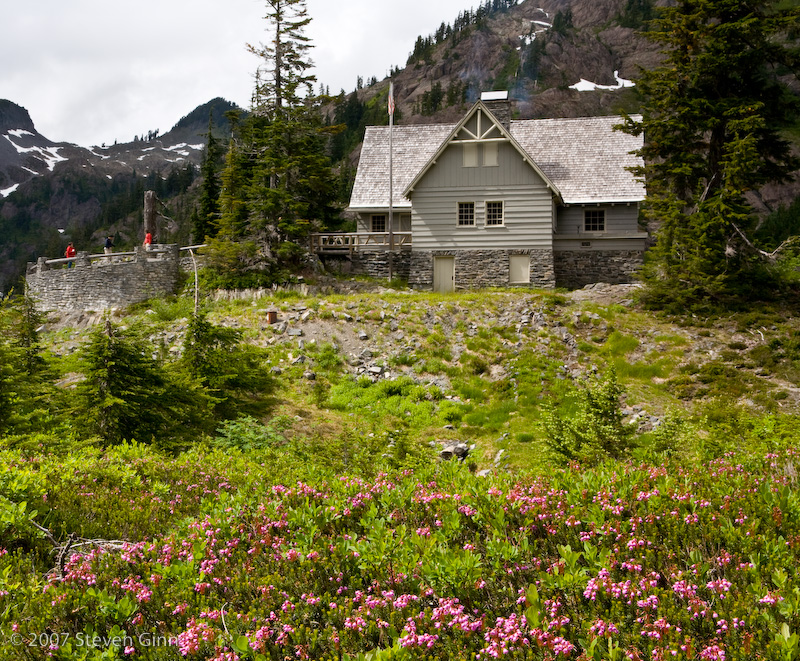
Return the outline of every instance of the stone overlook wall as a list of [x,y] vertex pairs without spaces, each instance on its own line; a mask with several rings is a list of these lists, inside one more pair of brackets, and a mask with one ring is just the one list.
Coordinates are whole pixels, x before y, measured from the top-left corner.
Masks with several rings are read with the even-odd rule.
[[66,259],[49,260],[41,257],[36,264],[29,262],[26,277],[28,288],[38,308],[44,311],[55,310],[67,311],[100,310],[125,307],[158,295],[176,293],[179,280],[180,264],[178,244],[155,246],[150,252],[138,245],[132,253],[116,253],[109,256],[92,255],[79,251],[72,268],[68,268]]

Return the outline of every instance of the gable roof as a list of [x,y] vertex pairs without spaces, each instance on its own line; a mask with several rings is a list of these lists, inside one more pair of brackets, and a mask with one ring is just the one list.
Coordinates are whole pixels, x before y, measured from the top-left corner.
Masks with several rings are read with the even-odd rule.
[[508,140],[512,146],[543,180],[554,193],[560,197],[560,193],[547,175],[537,165],[511,135],[495,117],[480,99],[466,115],[453,129],[447,138],[442,143],[436,152],[416,175],[409,185],[404,191],[404,195],[408,195],[429,169],[434,165],[441,154],[455,141],[462,129],[464,129],[468,121],[480,111],[488,117],[493,127],[484,133],[498,133]]
[[[622,118],[614,116],[559,119],[513,120],[508,133],[511,141],[557,191],[565,204],[625,202],[638,202],[645,198],[645,186],[625,168],[643,165],[642,159],[629,153],[643,146],[643,136],[633,136],[613,130],[613,126],[622,122]],[[393,207],[411,209],[411,201],[402,195],[421,175],[464,123],[466,119],[456,124],[406,125],[393,127]],[[349,207],[354,210],[388,208],[389,188],[389,126],[370,126],[366,131]]]

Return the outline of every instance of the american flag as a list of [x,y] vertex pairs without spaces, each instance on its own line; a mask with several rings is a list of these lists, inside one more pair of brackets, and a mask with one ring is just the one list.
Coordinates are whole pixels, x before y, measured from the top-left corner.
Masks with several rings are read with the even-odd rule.
[[390,116],[393,116],[395,108],[394,96],[393,87],[393,82],[390,82],[389,92],[388,99],[388,111]]

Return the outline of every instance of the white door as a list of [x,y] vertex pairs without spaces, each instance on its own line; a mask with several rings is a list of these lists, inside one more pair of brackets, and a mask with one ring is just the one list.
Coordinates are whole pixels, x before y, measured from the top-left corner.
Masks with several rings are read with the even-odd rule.
[[442,256],[440,257],[434,257],[433,291],[440,293],[449,293],[455,291],[455,279],[454,256]]

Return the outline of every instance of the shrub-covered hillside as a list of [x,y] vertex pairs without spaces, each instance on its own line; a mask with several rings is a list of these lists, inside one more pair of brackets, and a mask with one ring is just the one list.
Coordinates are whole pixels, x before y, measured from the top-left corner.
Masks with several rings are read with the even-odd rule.
[[350,281],[300,291],[254,292],[215,301],[209,296],[195,316],[192,296],[153,301],[113,315],[40,316],[23,300],[6,300],[0,312],[0,400],[0,658],[17,659],[534,659],[800,659],[800,586],[797,582],[800,504],[797,493],[800,320],[789,310],[771,307],[706,316],[666,317],[639,308],[634,286],[599,287],[566,294],[511,290],[432,295]]

